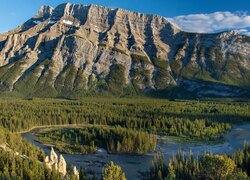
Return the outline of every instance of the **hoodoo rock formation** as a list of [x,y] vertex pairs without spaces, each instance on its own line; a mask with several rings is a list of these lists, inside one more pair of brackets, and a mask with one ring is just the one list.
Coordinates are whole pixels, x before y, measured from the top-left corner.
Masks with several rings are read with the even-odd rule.
[[[58,160],[58,157],[53,148],[54,147],[51,147],[51,151],[49,156],[46,156],[45,161],[47,167],[52,170],[53,168],[58,171],[64,176],[62,177],[65,177],[67,173],[67,164],[63,156],[61,154]],[[72,176],[73,175],[77,177],[79,177],[79,173],[77,169],[75,168],[77,167],[74,167]]]

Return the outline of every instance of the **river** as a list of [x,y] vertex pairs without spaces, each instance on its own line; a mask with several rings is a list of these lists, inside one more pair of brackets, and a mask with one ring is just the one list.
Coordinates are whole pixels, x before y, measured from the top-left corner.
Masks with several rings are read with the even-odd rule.
[[[94,154],[84,155],[77,155],[63,154],[67,164],[74,165],[79,168],[80,167],[84,167],[94,171],[100,174],[102,168],[107,162],[112,161],[120,165],[126,174],[127,179],[132,180],[141,178],[140,172],[144,172],[148,170],[150,166],[150,164],[156,153],[151,153],[143,155],[112,154],[108,154],[104,149],[98,149],[98,153]],[[202,143],[185,143],[166,141],[161,140],[158,142],[157,149],[163,153],[166,159],[170,158],[180,150],[189,153],[191,149],[194,155],[198,154],[197,153],[201,154],[205,152],[211,152],[214,154],[226,153],[228,154],[232,153],[241,148],[242,148],[245,141],[250,141],[250,124],[246,124],[244,125],[237,125],[233,126],[232,130],[225,135],[225,140],[223,143],[210,145]],[[31,133],[27,133],[22,135],[23,137],[37,146],[43,149],[47,155],[49,153],[51,148],[35,141],[36,137]]]

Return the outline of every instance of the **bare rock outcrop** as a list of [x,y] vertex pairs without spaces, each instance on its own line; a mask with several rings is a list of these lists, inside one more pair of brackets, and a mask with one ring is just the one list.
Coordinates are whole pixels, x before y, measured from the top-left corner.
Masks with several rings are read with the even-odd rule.
[[[58,156],[54,150],[52,146],[51,148],[51,151],[49,156],[46,156],[45,161],[47,167],[52,170],[53,168],[59,172],[64,176],[62,177],[65,177],[67,173],[67,164],[63,156],[61,155],[60,155],[58,160]],[[77,170],[76,168],[76,172],[78,172]]]
[[63,156],[61,154],[59,159],[58,166],[58,170],[64,177],[67,173],[67,165],[65,160]]
[[55,169],[56,170],[58,170],[58,157],[53,148],[52,146],[51,149],[50,155],[45,157],[45,162],[47,167],[52,170],[53,166]]
[[79,180],[79,172],[76,167],[75,165],[73,168],[72,176],[74,176],[78,178]]

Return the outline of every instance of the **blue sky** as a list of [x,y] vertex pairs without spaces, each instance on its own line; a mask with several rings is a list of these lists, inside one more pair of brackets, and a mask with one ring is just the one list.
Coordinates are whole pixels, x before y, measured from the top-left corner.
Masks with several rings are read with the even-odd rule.
[[237,29],[246,34],[250,33],[250,0],[72,0],[68,1],[58,0],[5,0],[1,2],[0,11],[0,33],[16,27],[24,22],[34,15],[35,15],[41,5],[49,5],[53,7],[66,2],[82,4],[97,4],[110,7],[117,8],[117,7],[143,13],[158,14],[170,18],[182,29],[187,31],[206,32],[215,32],[227,29]]

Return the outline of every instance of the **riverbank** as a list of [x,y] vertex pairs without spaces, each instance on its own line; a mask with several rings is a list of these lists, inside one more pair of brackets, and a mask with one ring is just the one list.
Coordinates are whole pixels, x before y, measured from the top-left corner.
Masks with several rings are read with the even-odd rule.
[[[153,137],[157,137],[157,141],[164,141],[182,143],[190,143],[197,144],[201,143],[208,144],[218,144],[224,142],[224,134],[222,134],[216,139],[211,140],[209,139],[203,141],[199,139],[188,137],[181,136],[151,135],[144,131],[140,130],[135,130],[118,127],[108,126],[103,125],[81,124],[72,124],[68,125],[58,125],[34,127],[29,130],[23,131],[26,133],[34,133],[37,142],[45,145],[49,145],[55,147],[60,153],[75,154],[92,154],[97,152],[97,148],[104,148],[108,153],[112,153],[137,154],[144,154],[150,151],[154,152],[156,148],[156,139],[154,145],[149,145],[149,148],[144,150],[139,150],[140,146],[145,146],[142,144],[139,146],[135,144],[136,145],[131,145],[134,141],[139,139],[135,135],[132,139],[128,139],[129,135],[125,132],[130,132],[130,136],[136,132],[141,132],[142,136],[149,138],[144,142],[148,145]],[[110,137],[117,137],[111,141],[111,139],[106,137],[108,133]],[[98,135],[98,138],[89,138],[95,134]],[[136,149],[129,149],[128,145],[132,147],[136,147]],[[71,134],[67,134],[72,131],[78,131]],[[111,135],[110,132],[116,133],[117,135]],[[78,133],[83,130],[83,135]],[[105,139],[100,137],[105,134]],[[119,132],[120,139],[121,140],[117,139]],[[68,131],[66,134],[62,131]],[[87,142],[85,138],[88,138],[89,140]],[[125,140],[123,136],[127,136]],[[140,142],[141,143],[143,142],[143,138]],[[120,131],[124,132],[120,134]],[[81,142],[83,138],[85,140]],[[110,143],[114,143],[113,145]],[[125,149],[122,147],[126,147]],[[120,128],[117,130],[115,129]],[[112,129],[112,131],[109,130]]]
[[107,125],[87,124],[66,124],[62,125],[49,125],[35,126],[26,130],[21,131],[17,132],[14,133],[19,134],[23,134],[30,133],[34,131],[41,130],[48,130],[52,129],[67,128],[75,128],[92,127],[105,127],[109,128],[108,127],[112,128],[112,127]]
[[[97,154],[76,155],[64,154],[65,159],[68,164],[75,165],[79,168],[81,167],[85,167],[89,169],[89,171],[95,171],[100,175],[103,164],[113,161],[117,164],[119,164],[125,172],[128,179],[141,179],[141,173],[139,172],[144,172],[148,170],[152,161],[157,153],[158,152],[162,152],[166,160],[172,158],[176,153],[180,151],[184,152],[187,154],[189,154],[191,150],[193,155],[202,154],[205,152],[211,152],[214,154],[219,154],[223,153],[230,154],[243,147],[244,142],[250,141],[250,124],[246,124],[242,125],[234,125],[231,131],[225,135],[225,141],[221,143],[217,144],[191,143],[184,143],[168,141],[158,141],[157,148],[157,152],[154,153],[149,153],[142,155],[114,154],[110,154],[104,149],[98,149]],[[43,149],[47,153],[49,154],[50,148],[39,143],[35,141],[35,137],[33,133],[31,133],[21,135],[30,142]]]

